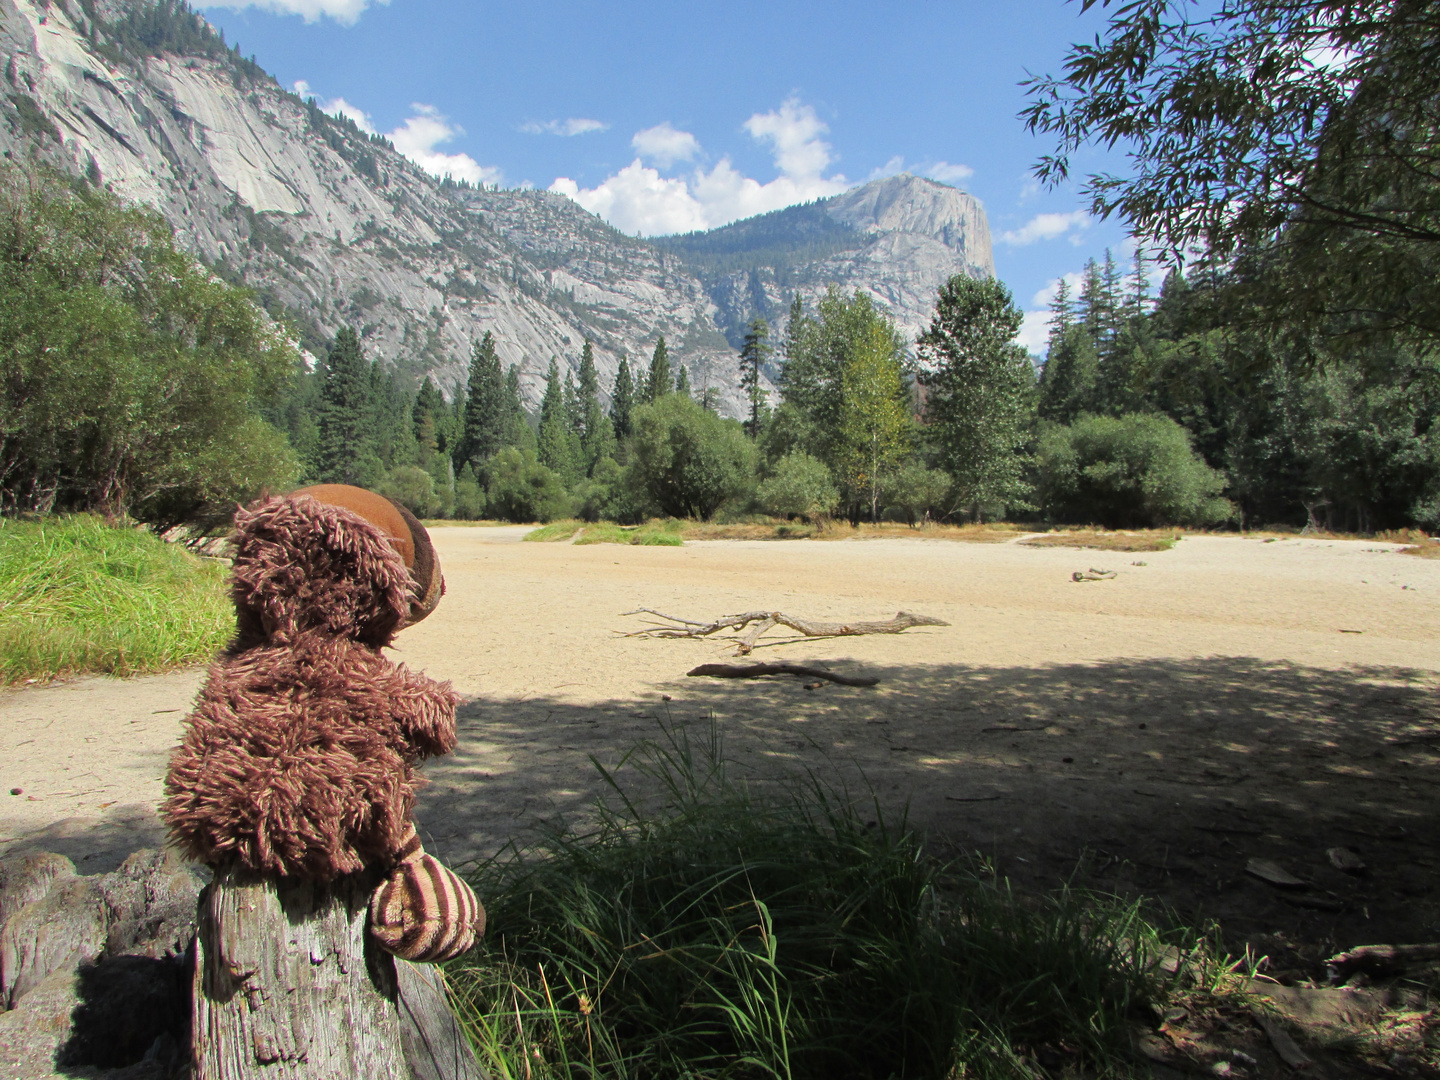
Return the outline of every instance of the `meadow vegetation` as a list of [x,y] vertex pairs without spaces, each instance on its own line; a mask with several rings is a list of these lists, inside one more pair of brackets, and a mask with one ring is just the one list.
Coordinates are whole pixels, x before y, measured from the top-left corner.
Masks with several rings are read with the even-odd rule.
[[96,516],[80,515],[31,521],[0,518],[0,685],[86,672],[126,675],[163,670],[209,660],[234,634],[234,612],[225,589],[226,566],[222,561],[200,558],[141,529],[112,527]]

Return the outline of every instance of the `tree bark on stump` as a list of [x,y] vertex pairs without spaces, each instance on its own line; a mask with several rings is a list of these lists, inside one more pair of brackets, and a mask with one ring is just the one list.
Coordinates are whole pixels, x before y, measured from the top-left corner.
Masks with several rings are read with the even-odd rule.
[[325,885],[267,879],[235,870],[220,870],[199,900],[193,1006],[192,1043],[197,1080],[390,1080],[407,1077],[479,1080],[485,1078],[446,1003],[440,974],[415,968],[397,973],[397,960],[374,945],[367,932],[368,900],[379,878],[365,872]]

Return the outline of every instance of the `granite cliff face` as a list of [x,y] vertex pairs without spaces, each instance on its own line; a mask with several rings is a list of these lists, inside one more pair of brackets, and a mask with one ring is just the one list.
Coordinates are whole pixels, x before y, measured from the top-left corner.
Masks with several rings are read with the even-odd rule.
[[993,274],[984,211],[972,197],[929,180],[896,176],[796,211],[821,242],[749,243],[766,233],[741,223],[707,234],[729,250],[728,262],[698,256],[684,243],[652,242],[624,236],[561,195],[535,191],[470,190],[438,182],[379,140],[285,92],[266,73],[222,48],[138,48],[116,30],[133,6],[124,0],[0,0],[0,150],[11,156],[33,154],[164,213],[185,245],[223,276],[250,286],[269,310],[293,319],[307,348],[317,352],[342,324],[360,327],[368,353],[417,377],[430,372],[447,393],[464,375],[471,341],[492,330],[504,364],[520,364],[526,398],[537,403],[550,356],[573,368],[585,337],[593,341],[604,388],[624,353],[643,365],[660,333],[690,371],[692,384],[720,388],[723,411],[742,410],[734,352],[736,330],[757,313],[781,322],[794,292],[816,296],[830,283],[868,292],[912,335],[924,327],[938,285],[952,273]]

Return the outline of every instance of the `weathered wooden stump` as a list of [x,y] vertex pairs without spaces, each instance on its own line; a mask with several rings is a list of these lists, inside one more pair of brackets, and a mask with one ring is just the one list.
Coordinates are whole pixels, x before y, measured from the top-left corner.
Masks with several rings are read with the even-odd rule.
[[366,931],[368,899],[379,878],[359,873],[327,885],[266,879],[240,871],[222,869],[199,898],[192,1035],[196,1080],[389,1080],[413,1076],[419,1080],[483,1080],[484,1076],[447,1006],[438,973],[416,968],[397,974],[397,960],[375,946]]

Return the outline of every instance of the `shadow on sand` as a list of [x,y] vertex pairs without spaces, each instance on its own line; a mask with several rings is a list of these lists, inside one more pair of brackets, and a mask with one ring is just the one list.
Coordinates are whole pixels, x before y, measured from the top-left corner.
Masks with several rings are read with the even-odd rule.
[[[419,812],[428,847],[456,864],[492,853],[509,840],[525,842],[543,821],[584,814],[603,787],[590,755],[609,765],[666,721],[687,725],[714,720],[733,761],[760,781],[811,768],[895,815],[906,809],[939,854],[980,853],[1020,887],[1051,887],[1069,879],[1107,890],[1153,896],[1189,919],[1218,918],[1233,941],[1250,940],[1272,950],[1303,941],[1308,952],[1359,943],[1432,940],[1440,935],[1440,857],[1433,847],[1440,780],[1440,681],[1428,673],[1395,668],[1317,669],[1240,657],[1195,660],[1130,660],[1042,667],[984,668],[965,665],[865,667],[883,680],[878,688],[806,687],[790,676],[738,681],[681,678],[648,697],[581,706],[543,697],[514,701],[471,699],[460,708],[460,750],[430,765]],[[1245,873],[1253,858],[1273,860],[1311,884],[1282,891]],[[1356,851],[1369,867],[1361,876],[1341,873],[1326,860],[1332,846]],[[853,662],[839,661],[835,670],[858,672]]]

